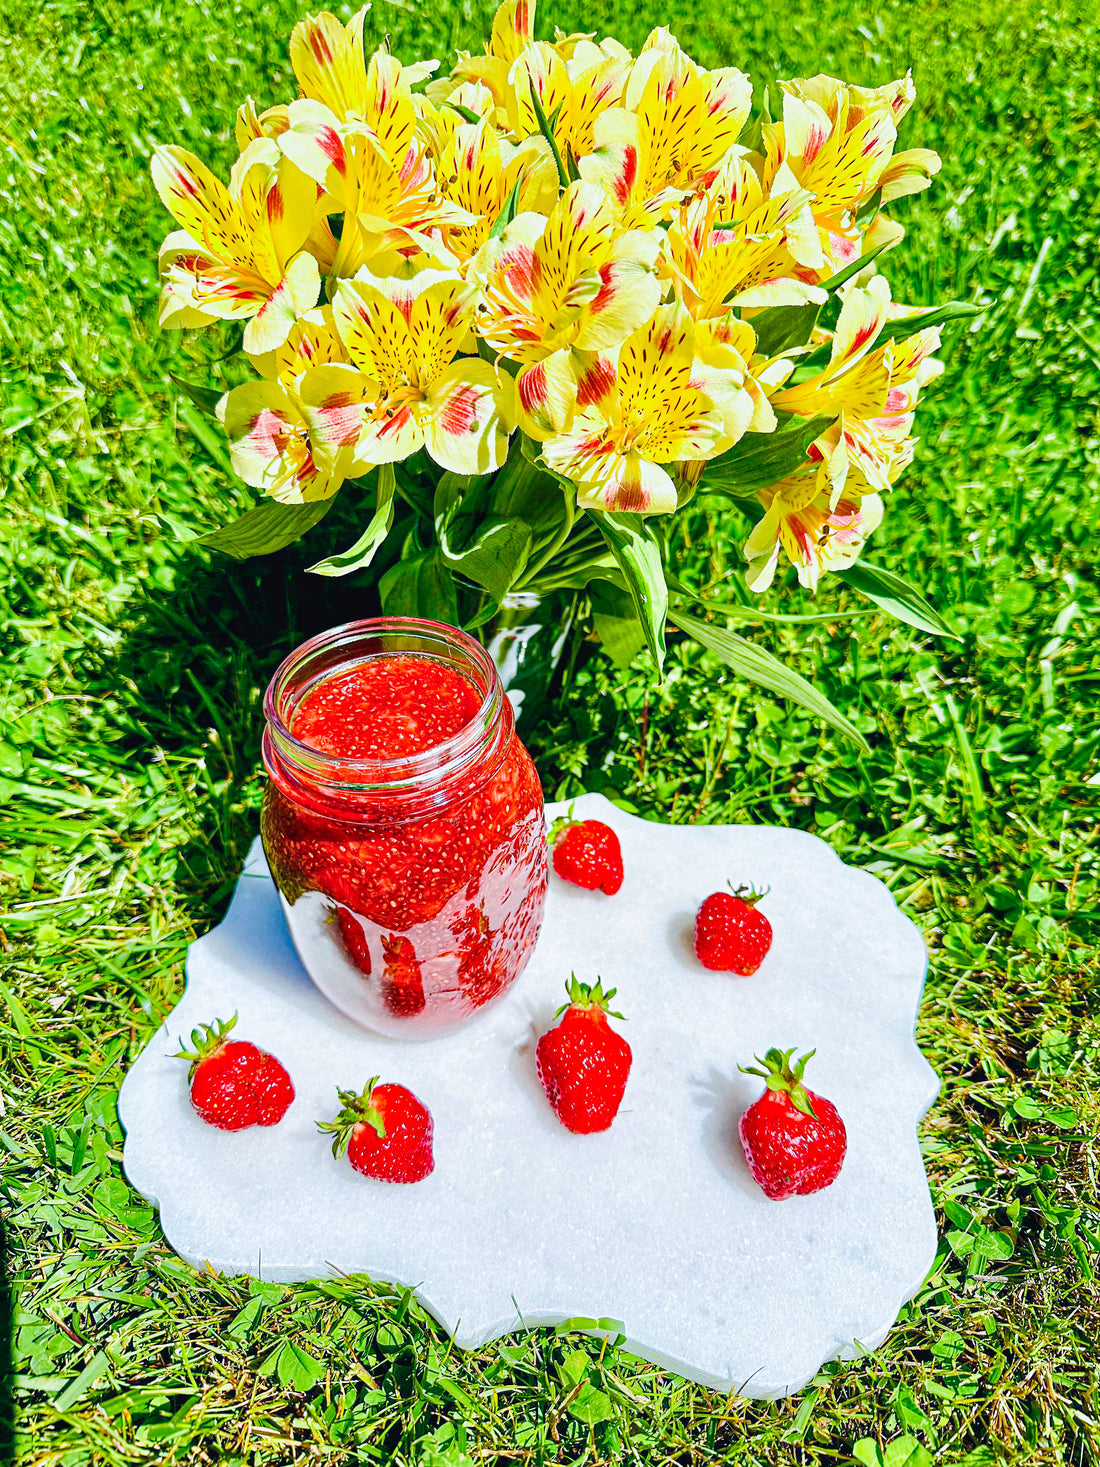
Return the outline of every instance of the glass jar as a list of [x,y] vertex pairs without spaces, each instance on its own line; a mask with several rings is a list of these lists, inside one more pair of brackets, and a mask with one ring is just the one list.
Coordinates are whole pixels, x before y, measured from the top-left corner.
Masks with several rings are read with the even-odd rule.
[[[263,845],[297,951],[314,982],[336,1006],[365,1027],[395,1037],[431,1037],[461,1025],[511,986],[531,955],[539,929],[546,890],[547,858],[541,785],[529,755],[515,733],[514,714],[491,658],[473,638],[447,625],[409,618],[384,618],[348,623],[305,642],[282,663],[266,691],[263,759],[270,778],[261,818]],[[340,719],[340,689],[356,679],[371,679],[380,722],[404,707],[396,691],[392,707],[385,702],[388,680],[418,698],[426,730],[436,722],[432,688],[439,684],[441,714],[467,721],[437,743],[396,757],[345,757],[299,738],[306,702],[322,688]],[[446,704],[447,686],[469,701],[465,711]],[[357,728],[350,722],[343,733],[354,747]]]

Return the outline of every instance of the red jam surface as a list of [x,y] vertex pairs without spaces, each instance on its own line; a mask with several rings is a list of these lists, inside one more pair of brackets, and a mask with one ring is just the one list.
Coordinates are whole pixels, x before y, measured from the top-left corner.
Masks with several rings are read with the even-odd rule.
[[[388,1033],[438,1032],[454,1026],[510,986],[528,960],[538,933],[546,887],[546,848],[541,788],[532,760],[512,730],[502,752],[463,775],[461,784],[440,782],[440,810],[405,818],[390,804],[382,814],[308,808],[273,777],[261,815],[264,846],[277,884],[291,905],[290,924],[300,953],[318,984],[354,1016]],[[464,729],[481,709],[481,694],[460,672],[428,657],[401,653],[380,655],[331,675],[302,697],[289,726],[294,738],[336,758],[400,758],[424,753]],[[325,898],[327,923],[309,917],[309,892]],[[328,984],[321,972],[335,953],[343,971]]]
[[350,759],[380,759],[406,757],[422,753],[460,733],[475,718],[482,700],[469,680],[452,667],[427,657],[409,654],[396,654],[374,658],[322,681],[306,695],[292,717],[290,731],[296,739],[324,753]]

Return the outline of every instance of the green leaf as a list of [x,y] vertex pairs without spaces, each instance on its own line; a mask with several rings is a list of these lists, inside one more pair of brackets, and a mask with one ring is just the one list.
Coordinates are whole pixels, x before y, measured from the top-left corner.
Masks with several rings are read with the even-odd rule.
[[437,486],[434,502],[434,523],[441,550],[448,566],[484,588],[499,602],[523,572],[531,549],[532,527],[522,518],[490,512],[491,496],[490,481],[445,473]]
[[240,560],[281,550],[301,537],[321,520],[331,507],[333,500],[327,499],[299,505],[289,505],[269,500],[255,506],[230,525],[198,537],[200,543]]
[[569,185],[569,179],[551,126],[532,78],[529,82],[530,98],[540,132],[548,144],[555,162],[561,188],[566,189]]
[[231,1322],[227,1330],[228,1335],[236,1339],[243,1339],[247,1338],[257,1323],[265,1306],[262,1298],[254,1297],[247,1302]]
[[450,100],[446,100],[443,105],[449,107],[459,115],[468,123],[477,125],[481,120],[478,114],[471,109],[462,104]]
[[421,1439],[416,1458],[416,1467],[475,1467],[474,1461],[464,1449],[465,1434],[459,1439],[451,1423],[445,1423],[429,1437]]
[[853,1459],[867,1467],[934,1467],[934,1459],[925,1447],[914,1437],[907,1435],[890,1442],[884,1452],[873,1438],[864,1438],[853,1445]]
[[523,180],[522,175],[517,178],[488,234],[489,239],[500,237],[507,225],[511,223],[517,215],[520,192]]
[[934,1460],[930,1452],[913,1436],[905,1436],[896,1439],[888,1444],[883,1455],[883,1467],[934,1467]]
[[920,592],[896,573],[861,559],[847,569],[835,573],[855,590],[865,596],[900,621],[934,635],[962,641]]
[[564,1384],[569,1388],[578,1385],[586,1376],[592,1362],[586,1351],[579,1349],[574,1349],[566,1352],[559,1367],[559,1373]]
[[15,779],[20,778],[24,772],[25,764],[24,757],[19,748],[5,740],[0,740],[0,773]]
[[284,1388],[304,1393],[312,1389],[326,1374],[326,1367],[311,1356],[299,1346],[288,1340],[284,1342],[278,1356],[277,1365],[278,1379]]
[[737,497],[750,498],[760,489],[768,488],[805,464],[807,447],[836,420],[830,416],[819,416],[809,420],[793,417],[771,434],[747,433],[727,452],[710,461],[704,469],[700,492],[725,492]]
[[458,620],[457,596],[452,573],[438,547],[404,557],[388,570],[378,583],[383,609],[387,615],[421,617],[455,625]]
[[374,514],[359,539],[346,551],[318,562],[307,568],[309,572],[330,577],[340,577],[368,566],[389,532],[393,519],[395,484],[394,470],[390,463],[379,466],[376,507]]
[[669,615],[673,623],[702,646],[713,653],[740,675],[772,692],[799,704],[854,741],[866,752],[871,752],[862,734],[829,700],[810,683],[765,650],[733,633],[715,627],[673,610]]
[[737,140],[740,145],[750,151],[763,152],[763,128],[772,121],[769,109],[769,89],[766,85],[763,90],[760,111],[746,121]]
[[900,341],[926,328],[941,325],[956,319],[969,319],[983,314],[986,308],[968,302],[950,301],[935,308],[890,322],[880,333],[874,344],[874,349],[891,340]]
[[206,387],[188,382],[169,372],[170,379],[198,408],[212,417],[216,416],[217,406],[225,395],[225,389],[219,390]]
[[99,1350],[77,1376],[68,1382],[51,1403],[54,1409],[60,1413],[67,1411],[87,1393],[110,1368],[110,1360],[105,1352]]
[[665,652],[665,625],[668,612],[668,593],[659,546],[652,529],[645,518],[637,514],[588,511],[599,527],[623,574],[649,648],[660,670]]
[[862,270],[882,253],[893,246],[896,241],[887,241],[868,253],[854,260],[827,280],[820,282],[821,288],[834,292],[838,287]]
[[634,608],[633,600],[629,593],[606,581],[595,581],[590,592],[595,630],[605,651],[614,665],[624,671],[645,645],[645,634]]
[[792,347],[801,347],[808,342],[821,309],[820,305],[811,303],[802,305],[785,305],[766,308],[753,317],[749,323],[756,334],[757,351],[768,357],[774,356]]
[[591,1426],[601,1421],[612,1419],[614,1415],[612,1404],[607,1395],[589,1383],[585,1383],[569,1407],[570,1414],[582,1422]]

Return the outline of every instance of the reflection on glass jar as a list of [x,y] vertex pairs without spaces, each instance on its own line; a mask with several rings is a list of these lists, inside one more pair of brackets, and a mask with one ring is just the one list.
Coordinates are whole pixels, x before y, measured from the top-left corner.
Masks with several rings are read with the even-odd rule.
[[280,666],[266,693],[263,756],[270,779],[262,815],[263,842],[296,948],[315,983],[345,1013],[378,1033],[425,1038],[456,1028],[509,988],[527,962],[538,934],[546,888],[546,847],[541,787],[531,759],[515,733],[513,712],[490,657],[471,637],[449,626],[411,619],[385,618],[347,624],[304,643]]

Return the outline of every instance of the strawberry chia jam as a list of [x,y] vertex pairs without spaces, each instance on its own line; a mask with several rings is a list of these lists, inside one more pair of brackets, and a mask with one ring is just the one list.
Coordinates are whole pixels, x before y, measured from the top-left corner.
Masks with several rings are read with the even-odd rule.
[[278,669],[266,693],[263,757],[270,778],[261,820],[263,844],[296,947],[315,984],[340,1008],[366,1027],[393,1036],[428,1037],[459,1026],[513,984],[531,954],[539,929],[546,888],[546,847],[541,786],[529,755],[515,733],[513,710],[487,653],[471,637],[446,625],[411,619],[387,618],[349,623],[302,644]]

